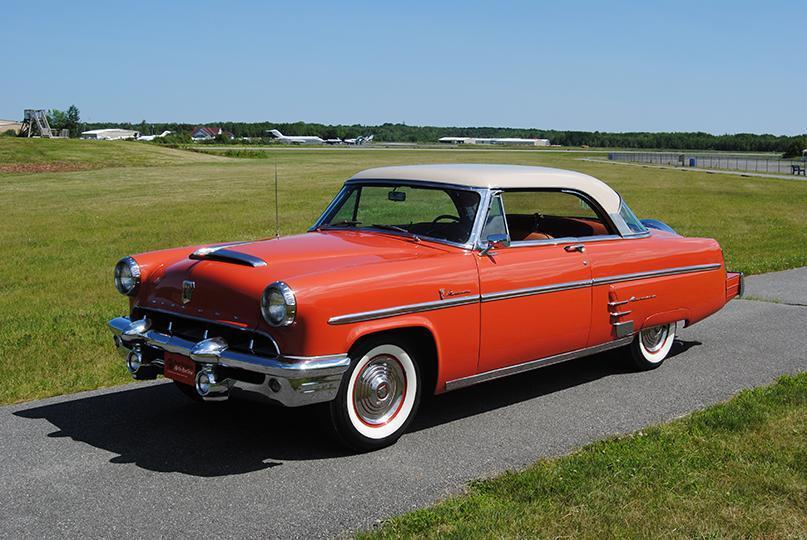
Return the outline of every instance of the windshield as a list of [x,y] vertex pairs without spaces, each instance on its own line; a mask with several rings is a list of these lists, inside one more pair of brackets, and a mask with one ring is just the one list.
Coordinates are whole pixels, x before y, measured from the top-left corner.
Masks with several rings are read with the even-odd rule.
[[479,193],[469,190],[428,187],[390,183],[382,185],[350,185],[319,227],[324,229],[337,228],[388,230],[420,237],[437,239],[463,244],[468,242],[480,201]]

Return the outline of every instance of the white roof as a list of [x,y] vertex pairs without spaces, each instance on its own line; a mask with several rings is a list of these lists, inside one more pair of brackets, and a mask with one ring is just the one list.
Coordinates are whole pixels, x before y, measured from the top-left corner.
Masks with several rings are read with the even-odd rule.
[[621,197],[608,185],[594,177],[574,171],[546,167],[511,165],[477,164],[437,164],[433,165],[416,165],[383,167],[364,170],[354,175],[351,180],[371,179],[410,180],[461,185],[473,187],[510,189],[529,188],[560,189],[571,189],[587,194],[600,204],[608,214],[618,214]]

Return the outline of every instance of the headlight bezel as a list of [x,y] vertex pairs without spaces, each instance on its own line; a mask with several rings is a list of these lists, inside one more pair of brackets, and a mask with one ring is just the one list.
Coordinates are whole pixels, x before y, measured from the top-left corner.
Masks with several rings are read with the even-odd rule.
[[[137,262],[131,257],[124,257],[116,263],[114,271],[114,284],[119,293],[128,296],[133,296],[136,292],[141,282],[141,269]],[[124,284],[124,279],[131,280],[131,285],[127,287]],[[124,276],[124,271],[128,272],[129,276]]]
[[[271,326],[276,327],[286,327],[292,325],[296,319],[297,307],[296,297],[293,290],[289,285],[282,281],[276,281],[266,287],[261,297],[260,307],[262,316],[265,322]],[[283,311],[281,316],[278,317],[274,312],[280,304],[271,300],[278,300],[278,296],[282,301]]]

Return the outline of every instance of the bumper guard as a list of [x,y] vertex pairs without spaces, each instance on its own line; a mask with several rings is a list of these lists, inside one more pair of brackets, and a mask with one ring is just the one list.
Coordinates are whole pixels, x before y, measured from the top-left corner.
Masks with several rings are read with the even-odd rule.
[[[271,399],[292,407],[333,400],[336,396],[344,373],[350,365],[350,359],[346,354],[310,357],[279,356],[269,357],[229,350],[227,342],[222,337],[214,337],[195,342],[151,329],[151,323],[148,318],[132,321],[127,317],[118,317],[109,321],[108,325],[114,336],[116,346],[121,355],[126,359],[133,350],[138,351],[145,348],[182,355],[191,358],[197,365],[197,371],[210,371],[219,367],[239,369],[266,375],[263,385],[232,379],[226,379],[220,382],[229,389],[234,388],[262,394]],[[162,369],[162,361],[157,360],[148,364]],[[227,399],[217,395],[208,399]]]

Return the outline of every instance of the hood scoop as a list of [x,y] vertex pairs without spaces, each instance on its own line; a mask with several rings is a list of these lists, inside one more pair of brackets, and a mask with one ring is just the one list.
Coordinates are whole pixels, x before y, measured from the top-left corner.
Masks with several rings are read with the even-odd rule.
[[258,257],[236,251],[230,248],[247,242],[217,246],[205,247],[198,249],[191,254],[189,258],[195,260],[201,260],[216,261],[253,267],[260,267],[268,265],[265,261]]

